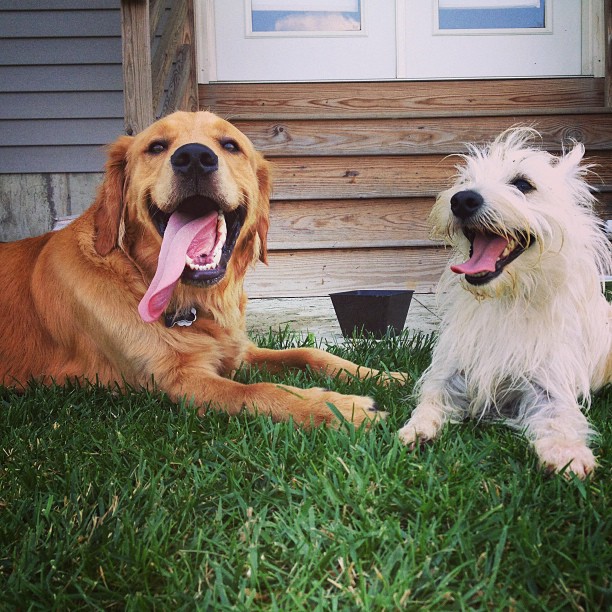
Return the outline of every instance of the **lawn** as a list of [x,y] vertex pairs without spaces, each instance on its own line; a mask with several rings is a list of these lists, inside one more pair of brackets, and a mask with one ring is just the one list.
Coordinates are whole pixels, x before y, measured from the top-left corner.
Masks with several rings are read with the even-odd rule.
[[[395,384],[386,388],[374,381],[340,381],[290,372],[275,376],[254,370],[238,374],[242,381],[272,380],[301,385],[321,385],[352,393],[372,394],[390,413],[387,421],[367,430],[345,425],[338,430],[306,430],[245,414],[235,419],[213,412],[199,419],[188,405],[175,405],[162,395],[142,391],[122,394],[98,386],[44,389],[33,385],[23,396],[0,388],[0,609],[321,610],[457,610],[461,609],[526,610],[603,610],[612,606],[610,480],[612,387],[595,397],[589,418],[601,434],[595,445],[600,465],[595,477],[583,482],[543,474],[525,440],[501,425],[476,426],[473,422],[449,427],[438,441],[411,452],[397,442],[396,433],[414,406],[407,389]],[[379,342],[363,337],[329,349],[363,364],[406,371],[415,379],[430,359],[431,337],[404,335]],[[260,339],[260,344],[275,347],[313,343],[312,339],[279,332]]]

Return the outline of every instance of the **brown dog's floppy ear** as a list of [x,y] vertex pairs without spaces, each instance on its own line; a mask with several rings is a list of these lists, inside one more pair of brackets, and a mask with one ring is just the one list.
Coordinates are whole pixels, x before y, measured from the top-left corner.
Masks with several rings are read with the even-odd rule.
[[261,157],[258,164],[257,171],[257,176],[259,189],[258,216],[256,231],[259,238],[260,248],[259,260],[267,265],[267,235],[269,226],[270,197],[272,189],[272,185],[271,174],[268,162]]
[[95,231],[94,245],[97,253],[103,257],[109,254],[118,244],[119,230],[123,208],[126,159],[127,152],[134,138],[127,136],[122,136],[108,147],[108,157],[105,167],[105,174],[103,182],[98,191],[96,202],[97,209],[94,216]]

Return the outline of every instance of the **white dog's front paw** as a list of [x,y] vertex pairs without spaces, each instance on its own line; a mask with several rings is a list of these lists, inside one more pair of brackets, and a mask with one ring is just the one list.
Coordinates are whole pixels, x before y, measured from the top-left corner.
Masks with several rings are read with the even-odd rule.
[[556,472],[561,471],[566,465],[565,476],[569,477],[572,473],[582,480],[596,468],[596,460],[591,450],[582,441],[568,441],[567,439],[551,438],[544,438],[535,442],[534,445],[537,453],[543,466]]
[[418,443],[422,443],[435,438],[440,430],[442,424],[441,420],[431,415],[414,415],[398,432],[399,439],[404,444],[413,447]]

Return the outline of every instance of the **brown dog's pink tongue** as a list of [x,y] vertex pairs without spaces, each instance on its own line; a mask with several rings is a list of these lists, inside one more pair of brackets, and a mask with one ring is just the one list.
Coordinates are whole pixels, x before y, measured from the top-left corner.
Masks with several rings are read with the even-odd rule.
[[472,254],[469,260],[461,264],[451,266],[451,270],[458,274],[464,274],[473,275],[484,272],[494,272],[496,269],[496,263],[499,258],[508,244],[508,240],[502,236],[492,235],[477,234],[474,239],[473,243]]
[[197,218],[177,211],[170,216],[167,227],[164,234],[156,272],[147,291],[138,306],[138,312],[144,321],[150,323],[156,321],[168,305],[175,287],[185,267],[187,251],[193,242],[215,244],[217,220],[218,213],[213,212],[206,216]]

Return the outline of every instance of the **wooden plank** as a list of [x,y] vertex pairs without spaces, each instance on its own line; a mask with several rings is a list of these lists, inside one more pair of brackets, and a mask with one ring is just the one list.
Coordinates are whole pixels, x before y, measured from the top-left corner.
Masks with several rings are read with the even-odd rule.
[[[271,202],[271,221],[268,237],[268,250],[302,250],[328,248],[411,247],[436,245],[429,239],[430,227],[428,219],[435,197],[425,198],[388,198],[361,200],[312,200]],[[599,193],[595,211],[603,219],[612,219],[612,193]]]
[[193,0],[181,0],[174,3],[166,2],[168,9],[160,27],[161,34],[157,39],[154,47],[153,72],[154,95],[153,106],[157,116],[163,116],[176,110],[198,111],[197,65],[196,67]]
[[271,223],[268,235],[268,250],[288,249],[392,247],[424,246],[433,244],[429,239],[428,215],[434,202],[434,198],[386,198],[369,200],[316,200],[271,202]]
[[[364,198],[432,196],[451,185],[456,165],[461,162],[455,157],[433,155],[383,156],[345,157],[334,156],[326,157],[284,157],[271,160],[274,180],[273,199],[280,200],[323,199],[359,199]],[[596,174],[590,179],[595,187],[603,191],[612,191],[612,152],[603,151],[589,157],[589,162],[596,164]]]
[[284,83],[280,84],[260,83],[219,83],[200,86],[200,108],[209,109],[233,120],[244,119],[272,119],[301,118],[310,119],[432,117],[466,115],[514,115],[524,112],[530,115],[534,112],[558,114],[562,109],[574,109],[601,108],[604,104],[604,79],[580,77],[569,78],[462,81],[336,83]]
[[2,11],[2,19],[0,19],[0,38],[15,38],[70,37],[77,33],[81,37],[111,37],[120,35],[120,22],[118,10],[114,9],[104,10],[37,11],[33,13],[29,11]]
[[190,99],[187,94],[190,90],[189,76],[193,65],[192,46],[184,44],[179,46],[173,62],[167,90],[163,99],[160,111],[160,116],[166,115],[176,110],[193,110],[193,107],[197,107],[197,102],[194,101],[192,105],[185,108],[182,106]]
[[124,100],[125,116],[125,132],[129,135],[137,133],[152,123],[154,119],[152,99],[151,60],[149,14],[149,0],[121,0],[122,26]]
[[612,192],[612,154],[603,151],[593,155],[587,155],[585,161],[593,165],[592,171],[587,180],[594,189],[602,193]]
[[166,6],[169,0],[149,0],[149,19],[151,42],[151,48],[153,48],[154,41],[156,37],[158,28],[163,16],[166,11]]
[[195,14],[194,0],[186,0],[187,4],[187,17],[183,23],[182,36],[182,43],[188,56],[188,62],[186,62],[184,67],[185,75],[185,83],[182,89],[181,96],[176,108],[181,110],[192,111],[197,111],[199,107],[198,90],[198,79],[197,68],[196,47]]
[[257,149],[268,157],[297,155],[304,156],[338,155],[449,154],[466,151],[465,142],[483,143],[491,141],[505,129],[521,124],[536,128],[543,136],[543,145],[550,150],[560,150],[562,144],[569,144],[572,139],[582,142],[591,150],[612,150],[612,111],[595,114],[510,116],[504,117],[482,117],[475,120],[461,117],[412,119],[294,120],[274,121],[266,120],[232,121],[235,125],[251,139]]
[[595,212],[599,215],[601,219],[605,220],[612,219],[612,192],[606,193],[600,193],[596,194],[597,200],[595,207]]
[[180,0],[173,3],[170,13],[166,21],[152,61],[152,67],[151,69],[153,86],[153,108],[157,109],[163,94],[169,70],[176,57],[179,41],[180,29],[187,16],[187,5],[186,0]]
[[433,291],[442,272],[448,261],[449,253],[446,249],[438,247],[395,249],[365,249],[349,250],[339,249],[304,251],[278,251],[269,253],[269,266],[259,264],[246,275],[245,288],[249,297],[295,297],[324,296],[336,291],[371,288],[400,289],[411,288],[421,292]]
[[409,157],[403,156],[351,157],[315,157],[275,158],[272,163],[274,181],[273,198],[280,200],[323,199],[357,199],[368,198],[430,196],[436,195],[442,188],[450,185],[455,165],[458,161],[447,157],[418,155]]
[[167,88],[161,107],[160,115],[164,115],[176,110],[197,111],[198,107],[197,66],[195,47],[195,22],[193,0],[184,0],[186,14],[179,27],[178,45],[173,60],[169,76],[166,80]]

